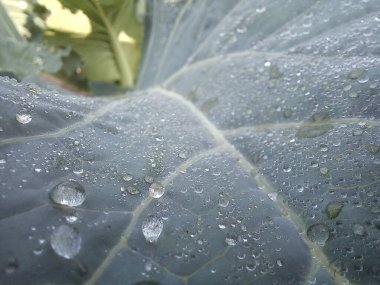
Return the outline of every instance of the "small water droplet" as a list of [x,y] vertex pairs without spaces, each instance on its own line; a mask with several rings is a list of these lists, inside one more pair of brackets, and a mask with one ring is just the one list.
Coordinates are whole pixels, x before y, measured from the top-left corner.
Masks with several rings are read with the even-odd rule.
[[136,187],[132,186],[127,186],[126,190],[127,190],[128,193],[132,195],[136,195],[140,193],[140,192]]
[[290,166],[286,165],[283,167],[283,172],[287,172],[285,173],[291,172],[292,168]]
[[154,215],[150,215],[143,221],[142,226],[142,232],[147,242],[152,243],[156,243],[163,229],[163,222],[161,219]]
[[354,234],[362,236],[366,234],[366,231],[364,226],[360,224],[354,224],[353,226],[353,230]]
[[149,183],[153,183],[154,182],[154,178],[152,176],[146,175],[144,178],[145,182]]
[[326,167],[321,167],[320,169],[320,173],[323,175],[327,175],[329,171],[330,170]]
[[318,167],[319,165],[317,161],[314,160],[310,162],[310,166],[314,168]]
[[187,157],[186,153],[184,152],[180,152],[178,155],[178,157],[182,159],[186,159]]
[[330,202],[326,207],[326,213],[329,219],[334,219],[338,216],[341,211],[343,207],[343,203],[341,202]]
[[238,241],[238,237],[234,234],[231,234],[231,233],[227,235],[225,239],[226,244],[230,246],[234,246],[236,245]]
[[149,195],[154,198],[158,198],[162,197],[165,191],[164,186],[159,182],[154,182],[150,185],[149,190]]
[[320,144],[320,151],[323,152],[327,152],[329,150],[327,145],[325,144]]
[[329,229],[323,224],[317,224],[310,226],[307,231],[307,237],[313,242],[314,242],[320,246],[324,246],[326,242],[329,238]]
[[278,194],[276,193],[268,193],[268,197],[273,201],[276,201],[277,199]]
[[229,200],[227,198],[223,197],[219,198],[218,204],[219,206],[224,208],[228,206],[229,204]]
[[353,137],[354,136],[359,136],[363,134],[363,130],[359,129],[355,130],[352,132]]
[[50,239],[51,248],[52,247],[56,254],[67,259],[71,259],[76,256],[79,252],[81,247],[81,237],[77,230],[67,225],[61,225],[52,232]]
[[265,6],[261,6],[257,8],[256,11],[256,12],[260,14],[265,12],[266,11],[266,7]]
[[279,267],[282,267],[283,266],[283,262],[281,260],[277,260],[276,262]]
[[21,124],[28,124],[32,119],[31,115],[27,114],[16,114],[16,120]]
[[18,259],[12,258],[11,257],[8,261],[7,265],[5,266],[4,271],[7,274],[11,274],[15,272],[17,272],[15,271],[19,268],[19,264],[17,260]]
[[123,175],[122,179],[127,182],[132,180],[133,179],[133,175],[129,174],[124,174],[126,175]]
[[60,183],[54,187],[50,193],[50,197],[53,202],[62,205],[71,206],[69,207],[77,206],[81,205],[85,200],[86,194],[84,189],[82,185],[77,182],[73,181],[66,181],[68,182],[64,182]]

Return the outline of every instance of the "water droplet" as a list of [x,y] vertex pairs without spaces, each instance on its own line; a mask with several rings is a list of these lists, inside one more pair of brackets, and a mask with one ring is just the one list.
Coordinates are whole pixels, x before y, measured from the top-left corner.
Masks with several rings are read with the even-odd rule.
[[131,186],[127,186],[127,187],[126,189],[128,193],[132,195],[136,195],[140,193],[140,191],[135,187]]
[[76,229],[66,225],[61,225],[52,232],[50,239],[51,248],[52,247],[56,254],[67,259],[71,259],[76,256],[79,252],[81,247],[81,237]]
[[326,242],[329,238],[329,229],[323,224],[317,224],[310,226],[307,231],[307,237],[313,242],[314,242],[320,246],[324,246]]
[[320,144],[320,151],[323,152],[327,152],[329,150],[327,145],[325,144]]
[[231,237],[226,237],[225,240],[226,244],[230,246],[235,246],[237,243],[236,239],[235,239]]
[[265,6],[261,6],[257,8],[256,11],[256,12],[260,14],[265,12],[266,11],[266,7]]
[[318,167],[319,165],[317,161],[314,160],[310,162],[310,166],[314,168]]
[[27,114],[16,114],[16,120],[21,124],[28,124],[32,119],[31,115]]
[[81,205],[85,200],[86,194],[84,189],[82,185],[77,182],[73,181],[66,181],[68,182],[64,182],[60,183],[54,187],[50,193],[50,197],[53,202],[62,205],[71,206],[69,207],[77,206]]
[[291,172],[292,168],[290,166],[286,165],[283,167],[283,172],[287,172],[285,173]]
[[352,132],[353,137],[354,136],[359,136],[363,134],[363,130],[359,129],[355,130]]
[[277,260],[276,262],[279,267],[282,267],[283,266],[283,262],[281,260]]
[[160,218],[156,217],[158,216],[150,215],[143,221],[142,226],[142,232],[147,242],[152,243],[156,243],[163,229],[163,222]]
[[366,231],[364,226],[360,224],[354,224],[353,226],[353,230],[354,234],[362,236],[366,234]]
[[369,81],[369,77],[366,71],[364,71],[357,79],[358,82],[362,84],[363,84]]
[[158,182],[154,182],[150,185],[149,190],[149,195],[154,198],[158,198],[162,197],[165,191],[164,187],[163,187],[162,183]]
[[69,223],[75,223],[78,219],[78,217],[77,216],[73,214],[74,215],[71,215],[65,216],[65,220]]
[[224,208],[228,206],[229,204],[229,200],[227,198],[223,197],[219,198],[218,204],[219,206]]
[[182,152],[181,151],[178,155],[178,157],[182,159],[186,159],[187,157],[186,153]]
[[321,167],[320,169],[320,173],[323,175],[327,175],[329,171],[330,170],[326,167]]
[[146,175],[144,178],[145,182],[149,183],[153,183],[154,182],[154,178],[152,176]]
[[335,219],[340,213],[343,207],[343,203],[341,202],[330,202],[326,207],[326,213],[329,219]]
[[17,260],[18,259],[12,258],[11,257],[8,261],[7,265],[5,266],[4,271],[7,274],[11,274],[15,272],[19,267],[19,264]]
[[123,175],[122,179],[127,182],[132,180],[133,179],[133,175],[129,174],[124,174],[126,175]]
[[268,197],[273,201],[276,201],[277,199],[278,194],[276,193],[268,193]]
[[43,248],[40,246],[38,246],[33,250],[33,254],[37,256],[42,254],[43,252]]
[[356,80],[365,73],[365,70],[360,68],[355,68],[357,69],[354,69],[348,74],[348,78],[352,80]]

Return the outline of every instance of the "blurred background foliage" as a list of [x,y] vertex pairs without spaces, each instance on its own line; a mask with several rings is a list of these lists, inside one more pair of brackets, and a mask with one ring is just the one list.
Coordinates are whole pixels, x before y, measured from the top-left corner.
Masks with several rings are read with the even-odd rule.
[[15,78],[20,81],[51,81],[68,90],[87,95],[104,95],[121,93],[135,85],[139,69],[144,32],[144,20],[146,12],[146,0],[27,0],[0,0],[0,56],[0,75],[6,75]]

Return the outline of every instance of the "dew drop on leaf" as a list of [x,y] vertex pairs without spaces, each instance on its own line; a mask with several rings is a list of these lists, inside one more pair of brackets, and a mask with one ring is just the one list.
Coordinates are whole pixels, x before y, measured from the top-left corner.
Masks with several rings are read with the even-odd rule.
[[126,175],[123,175],[122,179],[127,182],[132,180],[133,179],[133,175],[129,174],[124,174]]
[[321,246],[324,246],[326,242],[329,238],[329,229],[323,224],[315,224],[311,226],[310,226],[307,231],[307,237],[313,242]]
[[54,187],[50,193],[50,198],[53,202],[57,204],[69,206],[71,207],[80,205],[85,201],[86,195],[84,187],[79,183],[74,181],[66,181],[68,182],[64,182],[60,183]]
[[61,225],[52,232],[50,239],[50,243],[52,248],[56,254],[67,259],[71,259],[76,256],[79,252],[81,247],[81,237],[77,230],[67,225]]
[[327,175],[329,171],[330,170],[326,167],[321,167],[320,169],[320,173],[323,175]]
[[363,225],[359,224],[354,224],[353,227],[353,231],[355,235],[357,235],[362,236],[366,234],[366,231]]
[[152,243],[156,243],[163,230],[163,221],[158,217],[154,215],[150,215],[143,221],[142,226],[142,232],[147,242]]
[[132,186],[127,186],[126,190],[127,190],[128,193],[132,195],[136,195],[140,193],[140,192],[136,187]]
[[149,195],[153,198],[158,198],[162,197],[165,191],[164,186],[159,182],[154,182],[150,185],[149,190]]
[[340,213],[343,207],[343,203],[339,202],[330,202],[326,207],[326,213],[329,219],[335,219]]
[[16,114],[16,120],[21,124],[28,124],[32,119],[31,115],[27,114]]
[[10,258],[4,269],[4,272],[7,274],[11,274],[15,272],[16,272],[19,267],[19,263],[18,263],[17,259],[13,258]]

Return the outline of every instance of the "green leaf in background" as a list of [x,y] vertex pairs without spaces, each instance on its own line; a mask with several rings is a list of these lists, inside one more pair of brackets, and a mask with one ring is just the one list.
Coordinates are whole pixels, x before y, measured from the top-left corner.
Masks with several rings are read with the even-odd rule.
[[[59,49],[52,51],[43,45],[36,43],[30,43],[21,35],[8,14],[7,10],[12,12],[12,17],[21,18],[13,15],[23,15],[24,11],[16,5],[12,5],[9,1],[2,3],[0,0],[0,71],[5,72],[12,72],[20,79],[32,74],[37,74],[42,70],[47,72],[54,73],[60,69],[62,65],[61,57],[68,54],[68,49],[63,50]],[[22,21],[18,21],[19,26]]]
[[[0,79],[0,266],[0,285],[74,284],[97,285],[201,285],[205,284],[232,285],[321,285],[380,285],[380,111],[380,0],[335,1],[327,0],[213,0],[191,1],[159,0],[150,2],[152,13],[149,40],[139,81],[140,89],[125,96],[88,98],[35,89],[6,78]],[[85,5],[90,1],[77,1]]]
[[141,54],[141,48],[144,28],[142,23],[138,20],[135,14],[135,1],[129,0],[128,1],[122,0],[103,1],[95,0],[86,1],[66,0],[60,0],[64,7],[70,8],[73,12],[82,11],[88,18],[91,24],[91,32],[87,36],[77,35],[73,30],[71,34],[57,28],[50,33],[47,37],[50,42],[64,45],[71,44],[74,50],[80,55],[84,65],[83,71],[85,76],[92,81],[100,81],[112,83],[118,82],[122,88],[126,87],[130,88],[134,86],[139,69],[139,65]]

